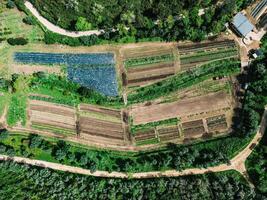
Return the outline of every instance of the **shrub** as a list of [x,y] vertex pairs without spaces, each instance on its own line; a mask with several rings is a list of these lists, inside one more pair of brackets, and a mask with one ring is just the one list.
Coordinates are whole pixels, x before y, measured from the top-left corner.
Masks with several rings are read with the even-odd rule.
[[11,9],[15,8],[15,3],[13,1],[9,0],[8,1],[6,5],[7,8]]
[[4,140],[8,138],[9,135],[7,130],[5,129],[1,130],[0,131],[0,140]]
[[11,45],[13,46],[16,45],[26,45],[28,42],[28,40],[24,38],[20,37],[18,38],[10,38],[6,41]]
[[38,148],[42,145],[43,139],[38,135],[30,135],[29,139],[30,137],[30,141],[29,146],[31,148]]
[[27,17],[23,18],[23,22],[26,24],[30,25],[34,25],[35,23],[34,19],[30,16],[25,16]]

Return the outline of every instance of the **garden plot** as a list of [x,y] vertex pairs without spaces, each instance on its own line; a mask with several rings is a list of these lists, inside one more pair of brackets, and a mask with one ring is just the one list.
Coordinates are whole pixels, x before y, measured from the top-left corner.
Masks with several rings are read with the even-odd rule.
[[89,141],[99,143],[114,144],[123,145],[125,141],[124,136],[125,135],[124,126],[122,119],[122,115],[120,110],[110,109],[102,107],[83,104],[81,103],[79,113],[79,133],[80,137]]
[[29,116],[32,128],[48,131],[50,131],[57,134],[70,135],[75,135],[77,134],[76,127],[76,118],[75,109],[72,107],[59,105],[57,104],[42,101],[34,100],[30,100],[29,103]]
[[206,119],[207,124],[209,132],[213,132],[216,133],[220,132],[227,131],[228,127],[228,126],[225,114],[222,115],[214,116]]
[[136,133],[134,136],[135,141],[136,145],[141,145],[154,144],[159,143],[159,141],[155,131],[155,129],[149,129],[147,130],[141,130],[137,132]]
[[174,125],[176,126],[161,127],[157,129],[159,140],[162,142],[176,142],[179,138],[180,140],[181,134],[181,133],[179,129],[178,125]]
[[234,40],[230,40],[226,39],[225,40],[221,40],[217,41],[218,40],[210,41],[206,41],[199,43],[184,43],[178,44],[178,49],[180,56],[181,70],[187,70],[196,67],[200,65],[218,60],[220,60],[232,58],[238,58],[239,54],[236,46]]
[[219,92],[199,97],[196,97],[170,103],[160,104],[153,104],[149,106],[141,105],[134,106],[131,111],[131,115],[133,119],[133,125],[143,124],[160,121],[166,119],[178,117],[182,119],[187,118],[192,118],[199,113],[206,113],[215,112],[219,110],[228,109],[232,107],[232,100],[231,95],[224,92]]
[[83,86],[97,91],[104,95],[111,96],[118,96],[118,88],[116,74],[114,56],[112,53],[101,53],[79,54],[55,53],[47,53],[25,52],[18,52],[14,54],[14,58],[15,62],[26,65],[44,65],[48,66],[59,65],[67,65],[67,70],[68,78],[72,81],[77,83]]
[[138,46],[123,48],[121,51],[124,66],[126,73],[126,77],[123,78],[124,85],[130,86],[140,86],[152,83],[159,81],[176,73],[176,58],[173,52],[174,48],[170,45],[158,45],[154,46],[149,45],[147,46]]
[[186,139],[193,139],[202,137],[204,133],[206,133],[204,126],[203,120],[201,118],[200,120],[196,120],[182,123],[182,127],[185,140]]

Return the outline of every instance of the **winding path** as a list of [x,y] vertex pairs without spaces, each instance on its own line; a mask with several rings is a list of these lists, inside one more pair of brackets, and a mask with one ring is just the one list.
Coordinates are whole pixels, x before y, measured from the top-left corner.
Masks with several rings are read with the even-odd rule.
[[45,161],[35,160],[30,159],[21,157],[11,157],[3,155],[0,155],[0,160],[12,160],[19,163],[23,163],[31,165],[43,167],[62,171],[98,177],[115,178],[128,178],[143,179],[147,178],[170,177],[176,177],[188,175],[192,175],[209,173],[214,172],[220,172],[230,170],[234,170],[238,171],[243,175],[249,180],[247,175],[245,166],[245,162],[248,157],[259,142],[265,132],[267,115],[266,109],[262,118],[261,125],[258,131],[252,140],[247,146],[247,147],[238,154],[232,159],[231,159],[229,164],[222,164],[217,166],[205,168],[196,168],[188,169],[181,171],[172,170],[134,173],[112,172],[110,173],[106,171],[100,171],[92,172],[89,170],[78,167],[76,167],[55,163]]
[[72,37],[77,37],[95,35],[99,35],[104,32],[102,31],[104,30],[98,30],[82,31],[78,32],[80,31],[74,32],[76,31],[68,31],[53,24],[43,17],[41,15],[34,7],[30,2],[26,1],[25,4],[26,8],[39,20],[41,24],[47,28],[49,30],[55,33],[56,33],[67,36]]

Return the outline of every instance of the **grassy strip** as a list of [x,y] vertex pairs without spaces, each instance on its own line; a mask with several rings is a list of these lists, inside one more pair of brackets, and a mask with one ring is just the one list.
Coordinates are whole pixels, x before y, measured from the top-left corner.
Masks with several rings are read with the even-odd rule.
[[57,134],[57,133],[65,135],[76,135],[75,131],[72,131],[68,129],[58,127],[54,126],[45,125],[37,123],[34,123],[30,126],[33,128],[40,130],[46,131],[50,131]]
[[140,58],[130,59],[125,61],[124,64],[126,68],[138,66],[143,65],[158,63],[167,61],[171,61],[174,60],[174,56],[171,54],[166,54],[164,55],[155,56]]
[[11,98],[10,104],[9,105],[7,115],[7,122],[9,126],[13,126],[17,124],[19,122],[21,122],[22,125],[25,125],[26,123],[26,96],[19,94],[14,94]]
[[175,91],[183,89],[199,83],[210,78],[218,76],[227,76],[236,73],[240,71],[240,62],[233,59],[229,59],[224,61],[225,62],[217,61],[213,62],[187,72],[182,73],[154,84],[140,88],[135,91],[131,94],[128,95],[128,103],[131,104],[138,103],[146,101],[155,99],[169,94]]
[[146,124],[134,125],[131,126],[131,132],[132,134],[136,134],[139,131],[147,130],[155,128],[155,127],[164,126],[177,125],[179,120],[176,118],[170,118],[172,119],[161,120],[163,121],[151,122]]
[[203,59],[206,60],[206,58],[209,58],[209,62],[213,62],[211,61],[216,60],[221,58],[222,59],[226,59],[230,57],[237,57],[238,55],[236,49],[235,51],[225,52],[224,53],[218,52],[214,53],[201,56],[195,56],[183,58],[181,59],[181,63],[183,64],[187,64],[198,61],[201,62]]
[[30,95],[29,98],[29,99],[33,100],[37,100],[49,102],[54,103],[66,105],[70,106],[74,106],[75,105],[73,101],[66,99],[60,98],[44,97],[38,96],[34,96]]
[[181,55],[180,58],[182,59],[193,58],[191,57],[195,58],[193,57],[199,57],[211,55],[222,53],[233,52],[237,53],[237,49],[235,48],[229,48],[225,49],[218,49],[213,51],[209,51],[199,52],[201,53],[197,52],[192,54],[187,55],[189,54]]
[[121,123],[121,119],[119,118],[114,117],[109,115],[95,112],[91,111],[81,111],[79,112],[80,116],[88,117],[96,119],[108,121],[113,122]]
[[146,145],[155,144],[159,143],[158,139],[156,138],[152,138],[154,139],[149,139],[136,142],[136,145],[139,146]]

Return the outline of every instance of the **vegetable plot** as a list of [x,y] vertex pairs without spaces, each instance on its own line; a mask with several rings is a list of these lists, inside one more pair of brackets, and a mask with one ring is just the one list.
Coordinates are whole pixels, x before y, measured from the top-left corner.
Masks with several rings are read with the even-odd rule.
[[14,60],[19,63],[26,64],[54,65],[67,65],[67,71],[69,80],[78,83],[83,86],[97,91],[104,95],[111,96],[118,96],[118,90],[116,76],[115,64],[114,57],[112,53],[102,53],[82,54],[78,54],[44,53],[36,53],[18,52],[14,54]]

